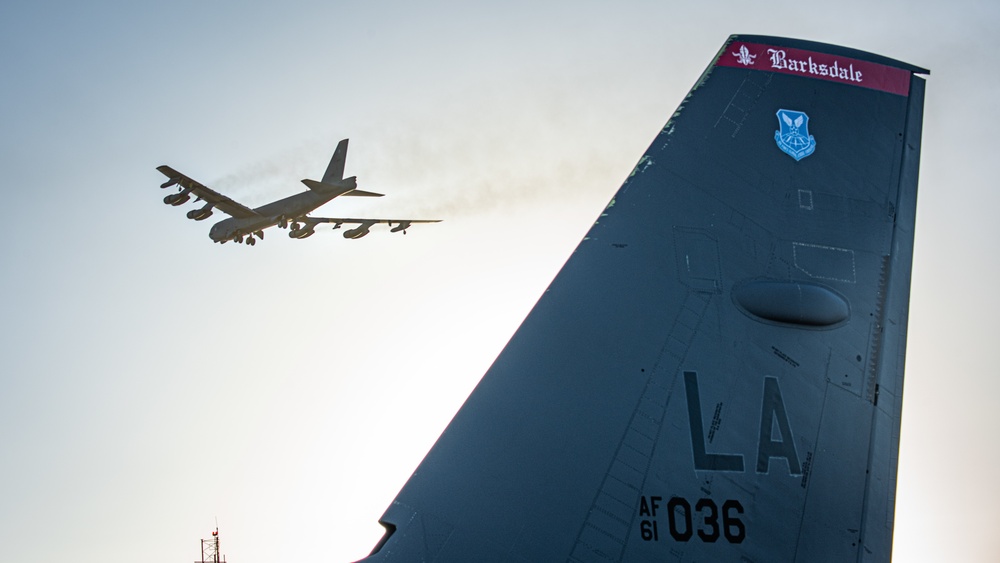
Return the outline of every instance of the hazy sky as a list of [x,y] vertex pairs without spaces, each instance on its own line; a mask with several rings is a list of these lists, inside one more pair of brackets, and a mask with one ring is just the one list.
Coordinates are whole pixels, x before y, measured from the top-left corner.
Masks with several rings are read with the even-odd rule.
[[[996,141],[1000,4],[991,1],[713,2],[223,2],[56,2],[7,0],[0,5],[0,155],[5,213],[0,233],[0,561],[191,562],[218,521],[229,562],[349,561],[367,555],[382,533],[376,521],[729,34],[781,35],[847,45],[929,68],[911,306],[895,535],[895,561],[993,561],[1000,549],[997,521],[1000,408],[1000,370],[997,366],[1000,267]],[[301,242],[272,229],[257,247],[212,244],[207,234],[213,219],[198,224],[161,202],[159,164],[168,164],[252,207],[303,190],[298,179],[320,177],[338,140],[351,137],[346,173],[385,198],[334,201],[322,214],[441,218],[445,222],[390,235],[384,226],[355,242],[326,229]]]

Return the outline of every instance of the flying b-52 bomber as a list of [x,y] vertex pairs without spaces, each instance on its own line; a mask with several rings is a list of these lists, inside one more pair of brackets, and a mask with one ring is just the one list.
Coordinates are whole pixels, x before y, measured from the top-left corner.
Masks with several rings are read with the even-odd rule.
[[316,226],[322,223],[332,223],[335,230],[345,224],[358,226],[344,231],[344,238],[356,239],[367,235],[374,224],[388,223],[391,232],[405,232],[413,223],[434,223],[440,220],[331,218],[308,216],[312,211],[339,196],[383,197],[381,194],[357,189],[357,177],[343,177],[349,139],[344,139],[338,145],[321,181],[302,179],[308,190],[253,209],[247,207],[164,165],[156,168],[170,179],[159,187],[166,188],[176,185],[180,191],[167,195],[163,200],[165,204],[179,206],[189,201],[192,194],[206,205],[187,213],[188,218],[198,221],[208,218],[216,208],[231,216],[217,223],[210,229],[209,236],[214,242],[223,243],[233,241],[253,246],[257,240],[264,238],[263,231],[270,227],[289,228],[289,237],[296,239],[306,238],[314,234]]

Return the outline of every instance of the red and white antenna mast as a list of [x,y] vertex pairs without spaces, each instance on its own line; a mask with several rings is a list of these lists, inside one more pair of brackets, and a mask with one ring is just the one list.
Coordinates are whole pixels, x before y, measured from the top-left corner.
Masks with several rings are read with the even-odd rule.
[[202,539],[201,541],[202,559],[193,563],[225,563],[225,557],[220,554],[219,543],[219,536],[218,525],[212,533],[212,539]]

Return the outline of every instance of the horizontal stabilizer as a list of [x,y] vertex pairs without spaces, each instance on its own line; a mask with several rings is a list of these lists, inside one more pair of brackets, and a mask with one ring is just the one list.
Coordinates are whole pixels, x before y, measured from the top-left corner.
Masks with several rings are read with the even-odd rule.
[[385,194],[381,194],[354,189],[349,185],[340,185],[321,182],[309,179],[303,179],[302,183],[312,190],[322,193],[331,193],[340,192],[336,195],[375,197],[381,197]]
[[349,196],[376,197],[382,197],[384,194],[359,190],[356,189],[342,195]]

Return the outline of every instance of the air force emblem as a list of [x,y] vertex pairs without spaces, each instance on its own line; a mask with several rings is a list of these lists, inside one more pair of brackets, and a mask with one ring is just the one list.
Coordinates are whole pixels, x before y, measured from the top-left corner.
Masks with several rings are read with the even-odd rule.
[[808,133],[808,124],[809,118],[804,112],[782,109],[778,109],[777,115],[780,129],[776,131],[774,137],[778,147],[784,152],[798,161],[815,152],[816,144],[814,137]]

